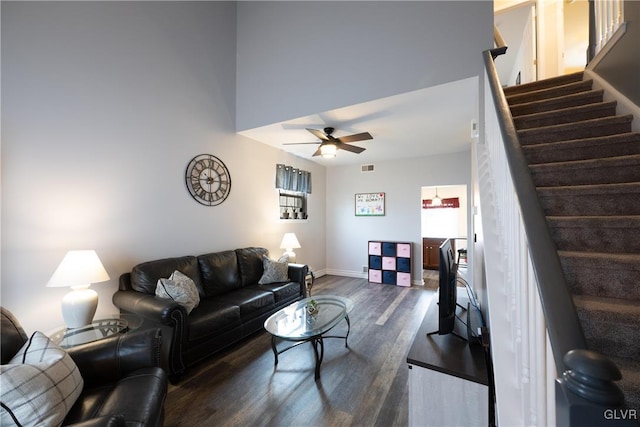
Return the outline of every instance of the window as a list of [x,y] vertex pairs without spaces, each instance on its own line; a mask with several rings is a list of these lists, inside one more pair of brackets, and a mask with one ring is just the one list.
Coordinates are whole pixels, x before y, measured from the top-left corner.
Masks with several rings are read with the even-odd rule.
[[279,199],[280,219],[307,219],[308,216],[307,211],[307,193],[280,190],[279,195]]

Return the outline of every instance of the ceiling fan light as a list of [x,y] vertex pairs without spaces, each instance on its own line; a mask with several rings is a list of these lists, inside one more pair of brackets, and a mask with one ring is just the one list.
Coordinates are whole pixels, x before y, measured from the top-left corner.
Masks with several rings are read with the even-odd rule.
[[320,153],[323,158],[332,158],[336,156],[337,148],[338,147],[334,144],[330,143],[322,144],[320,148]]

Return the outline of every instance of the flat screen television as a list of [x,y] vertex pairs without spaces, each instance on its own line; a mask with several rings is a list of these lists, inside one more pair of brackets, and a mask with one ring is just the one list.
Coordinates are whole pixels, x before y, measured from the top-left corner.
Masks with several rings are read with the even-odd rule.
[[446,239],[439,247],[439,286],[438,309],[438,330],[430,333],[428,335],[436,334],[445,335],[451,333],[464,339],[463,337],[454,332],[456,318],[457,300],[457,269],[450,239]]

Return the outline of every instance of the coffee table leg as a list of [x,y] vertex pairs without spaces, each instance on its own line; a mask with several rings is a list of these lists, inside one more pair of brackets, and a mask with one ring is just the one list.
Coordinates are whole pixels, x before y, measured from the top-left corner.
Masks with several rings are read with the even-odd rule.
[[350,331],[350,320],[348,315],[346,315],[345,319],[347,323],[348,327],[348,329],[345,338],[345,347],[348,348],[348,341],[347,343],[349,333]]
[[310,339],[313,346],[316,366],[315,367],[315,378],[316,380],[320,378],[320,366],[322,362],[324,353],[324,346],[322,337]]
[[278,354],[276,346],[276,336],[274,335],[272,335],[271,340],[271,344],[274,355],[275,361],[274,365],[277,365],[278,363]]

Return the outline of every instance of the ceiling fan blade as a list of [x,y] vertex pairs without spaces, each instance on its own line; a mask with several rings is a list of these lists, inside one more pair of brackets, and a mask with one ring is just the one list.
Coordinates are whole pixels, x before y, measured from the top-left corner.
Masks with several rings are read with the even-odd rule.
[[345,143],[341,143],[337,144],[337,149],[340,149],[358,154],[366,150],[364,148],[352,145],[344,144]]
[[324,141],[328,141],[329,139],[322,131],[314,129],[306,128],[307,132],[308,131],[318,138]]
[[313,144],[318,145],[316,144],[321,144],[321,142],[301,142],[299,143],[284,143],[281,145],[302,145]]
[[321,155],[321,151],[319,146],[318,149],[313,153],[312,158],[313,156],[317,156]]
[[337,138],[338,141],[343,143],[347,143],[365,140],[368,140],[373,139],[369,132],[362,132],[364,133],[360,133],[341,137]]

